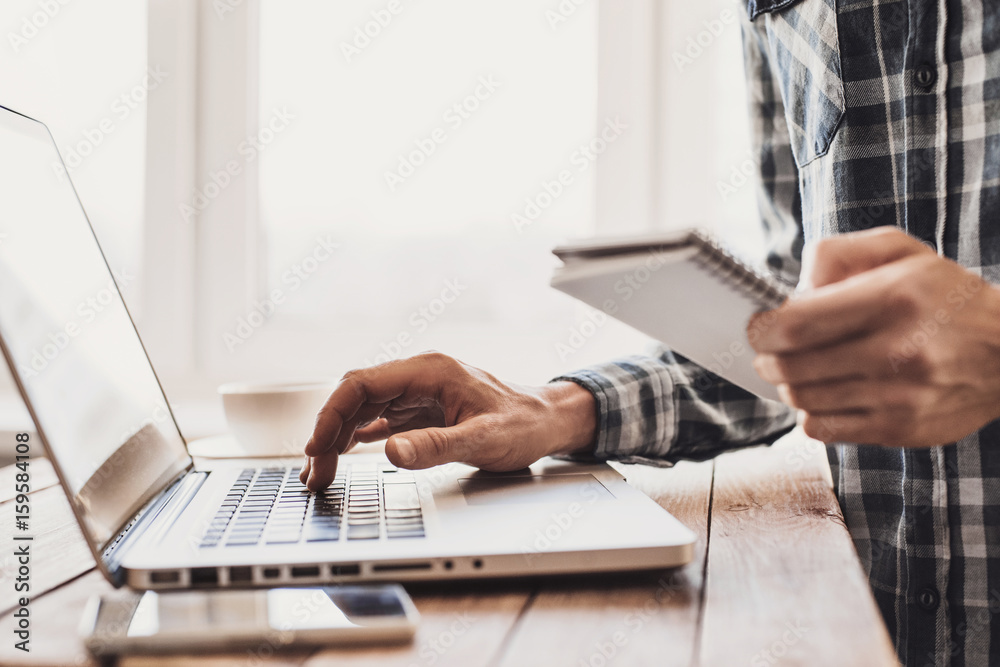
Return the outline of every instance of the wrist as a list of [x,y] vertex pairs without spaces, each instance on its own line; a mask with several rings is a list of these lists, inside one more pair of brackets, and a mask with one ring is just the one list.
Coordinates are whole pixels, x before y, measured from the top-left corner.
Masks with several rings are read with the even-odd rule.
[[540,388],[539,392],[548,409],[550,429],[548,450],[547,454],[551,455],[592,454],[596,441],[598,424],[596,399],[591,392],[576,383],[568,381],[552,382]]

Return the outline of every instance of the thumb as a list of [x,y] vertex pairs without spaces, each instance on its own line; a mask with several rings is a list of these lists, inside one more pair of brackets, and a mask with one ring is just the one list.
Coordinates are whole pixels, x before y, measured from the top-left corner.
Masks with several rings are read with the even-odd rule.
[[880,227],[826,238],[810,244],[804,250],[802,275],[799,286],[800,290],[821,287],[915,254],[930,251],[923,243],[894,227]]
[[477,440],[478,429],[468,422],[449,427],[435,427],[409,431],[389,437],[385,450],[390,462],[399,467],[410,469],[423,469],[446,463],[458,461],[468,461]]

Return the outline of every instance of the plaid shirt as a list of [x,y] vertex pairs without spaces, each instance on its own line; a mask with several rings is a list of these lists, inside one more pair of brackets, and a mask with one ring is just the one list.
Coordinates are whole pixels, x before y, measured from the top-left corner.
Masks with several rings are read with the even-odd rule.
[[[754,141],[759,158],[760,215],[769,239],[769,265],[791,279],[797,277],[803,240],[893,224],[994,283],[1000,275],[1000,65],[1000,3],[975,0],[749,0],[743,35]],[[1000,665],[1000,543],[1000,420],[952,444],[928,449],[903,449],[836,443],[828,448],[836,492],[859,555],[901,660],[908,665]],[[604,458],[665,464],[682,459],[705,459],[732,448],[770,442],[794,425],[794,413],[786,406],[749,395],[667,350],[657,357],[633,357],[563,376],[591,390],[599,405],[600,433],[595,455]]]

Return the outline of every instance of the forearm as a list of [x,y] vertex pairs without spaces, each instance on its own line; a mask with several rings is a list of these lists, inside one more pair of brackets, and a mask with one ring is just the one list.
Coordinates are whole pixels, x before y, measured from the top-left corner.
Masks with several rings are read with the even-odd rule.
[[551,433],[547,441],[552,444],[547,455],[582,455],[592,453],[596,441],[598,425],[598,413],[596,399],[591,392],[576,383],[567,381],[557,381],[540,388],[540,396],[546,403],[552,418],[549,423]]

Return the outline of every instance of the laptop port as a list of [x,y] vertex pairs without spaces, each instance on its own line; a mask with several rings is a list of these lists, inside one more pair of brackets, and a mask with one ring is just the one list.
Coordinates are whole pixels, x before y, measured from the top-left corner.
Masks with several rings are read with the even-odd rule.
[[202,567],[200,568],[192,568],[190,572],[191,574],[191,586],[210,586],[218,584],[218,572],[216,568],[208,567]]
[[263,574],[264,578],[269,579],[274,579],[279,578],[280,574],[280,568],[263,568]]
[[233,567],[229,568],[229,577],[230,583],[247,583],[252,582],[252,568],[248,566],[240,566],[238,567]]
[[155,571],[150,573],[150,582],[153,584],[178,584],[180,581],[180,573],[177,571]]
[[342,565],[331,565],[330,572],[332,576],[358,576],[360,573],[360,565],[356,564],[346,564]]
[[420,563],[406,563],[384,564],[377,564],[372,567],[373,572],[409,571],[416,570],[428,570],[432,568],[431,562],[422,562]]
[[291,569],[291,576],[295,578],[302,577],[318,577],[320,574],[320,569],[318,565],[314,566],[293,566]]

